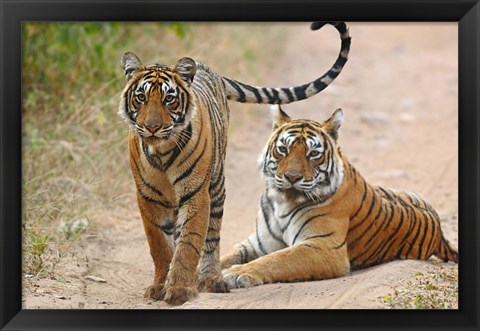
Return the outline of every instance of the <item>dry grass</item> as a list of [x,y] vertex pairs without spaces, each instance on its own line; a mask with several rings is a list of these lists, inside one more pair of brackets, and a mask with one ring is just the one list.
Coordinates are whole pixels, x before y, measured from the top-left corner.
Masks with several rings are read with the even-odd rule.
[[196,24],[122,23],[27,23],[23,30],[23,159],[23,249],[25,273],[39,276],[52,275],[64,257],[78,251],[77,239],[84,233],[94,234],[103,222],[95,216],[119,208],[136,208],[135,193],[128,162],[127,143],[127,127],[117,115],[118,97],[125,83],[119,60],[125,51],[133,51],[146,63],[159,62],[174,65],[180,57],[189,56],[208,65],[216,72],[254,84],[262,81],[261,76],[273,70],[258,65],[256,58],[266,58],[281,51],[282,27],[265,24],[218,24],[202,23]]
[[426,272],[416,272],[406,284],[394,289],[394,292],[383,297],[383,302],[391,308],[398,309],[458,309],[458,266],[455,267],[441,266],[430,267]]

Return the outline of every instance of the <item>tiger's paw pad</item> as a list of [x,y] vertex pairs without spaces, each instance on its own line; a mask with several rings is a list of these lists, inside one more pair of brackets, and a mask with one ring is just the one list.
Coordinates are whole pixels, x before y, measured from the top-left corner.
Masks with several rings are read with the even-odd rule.
[[205,279],[200,279],[198,285],[198,289],[200,292],[221,293],[228,293],[229,291],[229,287],[226,281],[222,278],[207,278]]
[[198,296],[198,292],[195,288],[191,287],[175,286],[170,286],[165,289],[164,301],[171,305],[180,305],[197,297]]
[[260,278],[249,273],[240,271],[241,270],[234,270],[239,268],[233,267],[223,271],[223,275],[225,280],[230,288],[246,288],[263,284],[263,282]]
[[163,284],[159,285],[153,285],[148,287],[145,292],[144,295],[145,298],[149,298],[157,301],[164,300],[165,293]]

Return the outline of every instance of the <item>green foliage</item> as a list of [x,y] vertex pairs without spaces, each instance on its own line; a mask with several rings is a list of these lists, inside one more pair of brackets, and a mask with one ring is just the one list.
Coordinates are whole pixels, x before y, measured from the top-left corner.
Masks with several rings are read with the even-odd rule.
[[[144,44],[138,37],[147,37],[160,43],[162,36],[187,39],[190,31],[186,23],[103,23],[29,22],[23,24],[22,29],[23,144],[24,234],[24,254],[25,270],[35,274],[52,272],[59,261],[87,229],[86,213],[89,208],[99,208],[100,203],[105,207],[116,196],[111,187],[122,192],[129,182],[124,180],[122,185],[116,185],[117,178],[128,178],[128,159],[126,152],[126,128],[117,115],[118,95],[123,87],[124,79],[120,59],[125,50],[140,50]],[[112,175],[112,179],[106,179],[106,174]]]
[[442,266],[441,267],[433,268],[424,273],[420,272],[416,272],[408,283],[400,289],[394,289],[394,293],[385,295],[382,299],[383,302],[392,308],[409,309],[447,309],[458,308],[458,267],[450,268]]
[[31,245],[31,253],[35,256],[39,258],[44,254],[45,250],[48,246],[48,235],[38,235],[32,232],[30,235]]
[[[66,100],[70,99],[72,91],[76,91],[75,97],[85,97],[97,90],[102,85],[113,80],[118,80],[120,71],[120,57],[126,46],[132,43],[141,31],[133,28],[136,23],[105,23],[101,22],[75,23],[30,22],[24,24],[22,29],[23,47],[23,65],[22,76],[27,105],[32,107],[24,107],[24,110],[35,111],[58,110]],[[184,23],[152,23],[152,28],[159,30],[171,31],[184,40],[190,31],[188,25]],[[38,102],[45,104],[50,101],[52,97],[65,101],[46,107],[39,107]]]
[[24,270],[34,274],[53,272],[61,258],[72,253],[72,249],[80,247],[85,232],[94,236],[97,229],[104,225],[99,214],[127,206],[131,208],[135,201],[135,191],[128,160],[127,142],[128,128],[117,114],[119,99],[125,80],[120,60],[125,51],[134,51],[146,64],[158,62],[172,65],[181,57],[190,56],[209,65],[217,72],[236,77],[243,75],[252,83],[252,73],[262,77],[262,70],[245,60],[253,59],[253,51],[244,54],[244,49],[253,50],[261,58],[269,58],[271,50],[261,46],[263,41],[272,39],[272,31],[281,36],[282,32],[268,26],[256,26],[263,33],[255,38],[239,25],[199,23],[192,28],[193,23],[163,22],[129,23],[25,22],[22,26],[22,123],[23,127],[22,172],[24,217],[23,221],[24,237]]

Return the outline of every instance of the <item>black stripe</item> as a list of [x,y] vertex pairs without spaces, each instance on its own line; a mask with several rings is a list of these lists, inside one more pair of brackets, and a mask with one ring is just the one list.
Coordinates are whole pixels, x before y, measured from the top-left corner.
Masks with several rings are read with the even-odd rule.
[[316,235],[312,236],[305,239],[303,240],[305,241],[315,238],[322,238],[329,237],[335,233],[333,232],[329,232],[331,233]]
[[[356,256],[351,258],[352,263],[353,262],[359,259],[360,257],[365,255],[370,249],[374,244],[378,246],[378,241],[374,240],[379,232],[386,229],[391,225],[389,224],[393,217],[394,213],[393,205],[388,203],[387,207],[390,206],[390,214],[388,207],[385,211],[385,217],[382,221],[382,226],[379,226],[377,229],[367,241],[367,246],[361,250],[360,254]],[[388,220],[387,222],[387,218],[388,216]]]
[[317,81],[314,81],[313,85],[317,91],[320,91],[326,88],[328,85],[324,83],[324,82],[320,80],[315,80]]
[[267,228],[270,234],[274,239],[283,244],[285,244],[284,243],[283,239],[273,232],[272,228],[271,230],[269,214],[265,211],[264,205],[261,202],[260,206],[261,212]]
[[174,224],[172,220],[168,219],[163,224],[159,226],[162,231],[167,235],[171,235],[173,234],[173,230]]
[[224,77],[223,78],[237,91],[238,95],[235,97],[237,97],[237,101],[242,103],[246,102],[245,95],[244,91],[238,86],[237,82],[228,78]]
[[292,245],[294,245],[297,238],[305,226],[313,220],[319,217],[321,217],[326,215],[328,215],[324,213],[322,214],[318,214],[311,217],[306,220],[302,225],[295,236],[294,237],[293,242],[292,240]]
[[[362,264],[366,264],[367,262],[367,265],[372,264],[373,264],[373,262],[369,262],[372,258],[377,256],[378,252],[379,252],[388,244],[392,237],[393,236],[391,236],[384,239],[381,244],[377,245],[377,248],[369,255],[365,258],[363,260]],[[392,212],[390,216],[389,220],[385,225],[385,229],[390,226],[390,223],[397,210],[392,206]],[[362,254],[352,259],[351,260],[352,264],[367,252],[365,250]],[[397,231],[399,228],[398,226]]]
[[206,148],[207,142],[206,138],[204,141],[204,145],[202,150],[198,156],[187,169],[186,171],[185,171],[179,176],[174,180],[174,185],[183,179],[190,175],[195,168],[197,164],[203,156]]
[[222,210],[215,212],[210,212],[210,218],[212,218],[219,219],[223,217],[224,212],[223,208]]
[[178,246],[178,244],[182,244],[192,247],[195,252],[199,257],[200,255],[200,253],[198,249],[191,243],[187,241],[183,240],[179,240],[177,244]]
[[[289,102],[291,102],[295,101],[295,99],[293,95],[290,90],[291,89],[285,88],[282,89],[282,90],[287,96]],[[277,96],[278,98],[278,95]]]
[[349,230],[350,232],[354,230],[361,225],[367,220],[375,205],[378,197],[377,196],[376,192],[371,188],[368,188],[371,190],[372,194],[372,199],[371,204],[367,213],[365,217],[359,222],[349,228]]
[[145,180],[145,179],[142,175],[138,164],[137,164],[136,160],[133,160],[133,162],[137,170],[138,175],[143,184],[155,193],[163,197],[164,195],[163,193],[151,184]]
[[240,254],[240,262],[243,263],[246,261],[245,256],[244,250],[246,253],[248,257],[248,253],[246,248],[244,244],[241,244],[241,245],[238,251]]
[[[437,224],[433,218],[432,216],[432,232],[430,236],[430,239],[427,245],[426,246],[427,249],[425,253],[425,258],[426,258],[430,257],[433,253],[432,250],[432,246],[435,241],[435,239],[437,235]],[[429,220],[431,216],[432,215],[427,214],[426,213],[426,216]]]
[[205,178],[201,184],[198,187],[191,191],[186,194],[180,198],[179,202],[179,206],[183,206],[184,203],[189,200],[194,196],[202,189],[209,178],[209,174],[207,174],[206,173]]
[[[428,220],[427,220],[423,222],[422,222],[424,229],[422,237],[419,243],[418,253],[417,255],[417,259],[421,259],[422,257],[422,248],[426,238],[427,238],[428,234],[428,228],[429,228],[428,224]],[[421,215],[425,218],[422,218],[425,220],[426,216],[425,214]]]
[[262,103],[263,101],[263,99],[260,94],[258,89],[252,86],[240,82],[236,82],[239,84],[245,89],[251,92],[255,95],[256,101],[258,103]]
[[189,123],[187,127],[182,131],[183,133],[180,141],[179,146],[176,146],[172,153],[172,154],[168,160],[163,164],[163,171],[166,171],[173,163],[186,145],[190,140],[192,135],[191,136],[192,128],[191,123]]
[[[303,86],[294,87],[293,92],[294,90],[294,94],[297,101],[302,100],[306,98],[306,93],[305,93],[307,85],[301,85]],[[285,90],[284,88],[283,90]]]
[[360,205],[356,212],[355,212],[353,216],[350,217],[350,221],[354,219],[363,207],[363,204],[365,200],[367,192],[367,184],[364,178],[362,177],[361,177],[364,183],[364,191]]
[[[420,227],[421,229],[422,225],[421,221],[417,221],[415,225],[417,225],[417,231],[415,233],[413,240],[410,241],[410,246],[406,253],[404,254],[408,257],[409,254],[415,244],[416,244],[418,236],[420,232]],[[411,234],[410,232],[409,235]]]
[[387,241],[387,242],[390,241],[390,245],[387,247],[386,248],[384,252],[380,258],[376,259],[377,262],[383,262],[383,261],[385,257],[390,251],[391,248],[395,242],[395,237],[397,234],[399,232],[404,220],[404,214],[402,209],[400,209],[400,219],[399,224],[396,230],[392,233]]
[[[149,154],[148,147],[148,145],[142,143],[142,149],[145,156],[150,165],[155,168],[163,171],[163,166],[160,160],[158,158],[154,158],[153,156]],[[158,162],[159,160],[160,162]]]
[[[261,251],[264,255],[267,255],[268,253],[264,248],[261,242],[258,231],[258,226],[256,226],[256,236],[258,245]],[[253,245],[252,246],[253,248]]]
[[[360,240],[361,240],[366,233],[371,229],[373,225],[376,225],[376,222],[381,214],[383,213],[381,212],[385,212],[384,205],[382,204],[380,204],[380,206],[376,215],[374,219],[369,221],[369,224],[367,224],[362,233],[355,238],[354,240],[349,242],[349,244],[352,248],[354,244],[355,244]],[[378,227],[379,228],[381,227],[381,223]]]
[[[178,163],[178,167],[180,167],[185,161],[189,159],[191,155],[195,152],[201,139],[200,140],[203,129],[203,124],[202,126],[201,124],[199,133],[197,137],[197,141],[195,145],[191,151],[190,151],[188,155],[187,155]],[[191,124],[190,125],[191,127]]]
[[290,219],[293,219],[297,213],[306,208],[311,206],[311,202],[309,201],[307,201],[291,209],[288,213],[281,215],[280,214],[280,218],[284,218],[289,216],[291,214]]
[[275,98],[269,93],[269,89],[267,88],[262,88],[263,93],[267,96],[268,99],[270,104],[274,104],[275,102]]
[[147,196],[140,190],[138,190],[139,193],[142,198],[148,202],[153,203],[159,204],[164,207],[167,208],[171,209],[172,208],[176,208],[176,206],[168,204],[168,203],[158,200],[152,198]]
[[334,249],[339,249],[345,245],[347,240],[347,237],[345,237],[344,241],[339,245],[333,248]]
[[214,242],[218,242],[220,239],[220,237],[211,237],[213,238],[208,238],[204,241],[207,243]]

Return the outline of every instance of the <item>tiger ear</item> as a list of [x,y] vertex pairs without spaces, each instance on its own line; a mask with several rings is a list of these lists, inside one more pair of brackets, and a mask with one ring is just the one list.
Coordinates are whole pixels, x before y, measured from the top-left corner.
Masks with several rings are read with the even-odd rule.
[[336,141],[338,138],[338,130],[340,127],[344,119],[344,115],[342,109],[338,108],[327,121],[323,123],[323,127],[330,136]]
[[175,71],[179,74],[182,79],[190,85],[192,83],[194,76],[196,72],[196,64],[194,60],[190,58],[186,57],[184,57],[178,61],[175,67]]
[[281,109],[280,105],[272,105],[271,107],[271,111],[273,115],[273,128],[271,129],[275,130],[282,125],[286,123],[291,121],[291,118]]
[[127,82],[136,72],[143,68],[143,66],[140,60],[135,54],[130,52],[126,52],[123,56],[121,60],[126,78]]

